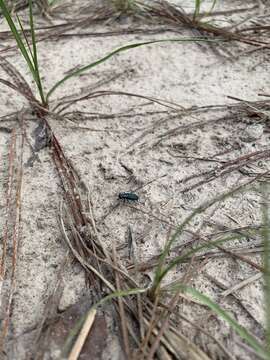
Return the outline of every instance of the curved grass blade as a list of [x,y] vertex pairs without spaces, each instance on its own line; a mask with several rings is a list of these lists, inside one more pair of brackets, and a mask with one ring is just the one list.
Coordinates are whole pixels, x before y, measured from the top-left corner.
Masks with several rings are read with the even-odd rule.
[[16,13],[16,17],[20,27],[21,31],[21,33],[22,33],[26,43],[29,53],[31,56],[32,61],[34,61],[34,59],[31,47],[27,37],[21,21],[19,16]]
[[175,257],[169,264],[166,268],[162,270],[155,279],[154,284],[154,289],[156,289],[163,279],[168,273],[168,272],[188,258],[200,251],[205,249],[214,248],[225,242],[241,239],[239,238],[247,237],[244,235],[234,235],[236,236],[231,236],[226,238],[206,243],[195,248],[187,252],[186,254]]
[[[193,21],[195,22],[200,15],[201,10],[201,6],[202,0],[195,0],[195,8],[193,16]],[[216,6],[217,0],[213,0],[212,3],[211,8],[207,11],[204,13],[204,17],[208,17],[211,13],[215,7]]]
[[216,5],[217,1],[218,0],[213,0],[212,3],[210,10],[206,12],[204,16],[206,17],[210,15],[214,9]]
[[15,24],[6,5],[4,0],[0,0],[0,7],[5,18],[10,28],[20,50],[22,54],[25,59],[30,70],[34,77],[35,71],[35,70],[32,62],[30,57],[29,56],[26,48],[21,37],[20,33],[19,33]]
[[226,311],[204,294],[193,288],[185,285],[180,284],[178,290],[182,290],[187,293],[191,295],[200,301],[228,323],[240,337],[246,341],[256,352],[258,356],[262,359],[269,360],[270,354],[256,338],[251,334],[241,325]]
[[92,63],[78,69],[72,72],[63,78],[54,85],[50,90],[47,95],[46,100],[47,104],[49,98],[55,91],[58,87],[71,78],[77,76],[106,61],[115,55],[122,52],[139,47],[152,44],[167,42],[216,42],[216,40],[212,40],[204,37],[190,37],[192,38],[172,39],[156,40],[126,45],[116,49],[100,59]]
[[[23,96],[33,103],[37,101],[30,87],[24,78],[21,74],[7,59],[0,56],[0,66],[12,80],[13,84]],[[15,90],[15,88],[11,86],[14,90]],[[7,82],[6,85],[8,85]]]
[[201,4],[201,0],[195,0],[195,9],[193,17],[193,20],[194,22],[200,13]]
[[168,255],[173,244],[176,240],[182,233],[184,229],[191,221],[196,216],[202,213],[217,202],[222,201],[231,196],[235,193],[241,190],[242,186],[236,188],[209,201],[203,204],[196,209],[180,224],[171,238],[167,243],[160,257],[159,262],[159,263],[155,272],[155,276],[153,285],[153,289],[157,289],[160,279],[164,277],[162,274],[163,272],[163,267],[165,260]]
[[211,8],[209,12],[209,14],[213,11],[216,5],[217,1],[218,0],[213,0]]

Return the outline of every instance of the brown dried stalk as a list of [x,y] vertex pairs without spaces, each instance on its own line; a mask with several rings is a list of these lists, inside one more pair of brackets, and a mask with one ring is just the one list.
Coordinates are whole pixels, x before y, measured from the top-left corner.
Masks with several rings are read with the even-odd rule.
[[[9,155],[9,170],[8,187],[6,205],[6,221],[4,229],[3,254],[1,264],[1,291],[2,303],[4,308],[3,313],[4,313],[0,336],[0,352],[4,351],[5,339],[8,333],[10,321],[12,303],[16,285],[16,280],[17,260],[19,247],[21,220],[21,194],[23,174],[23,163],[24,141],[24,130],[23,132],[24,123],[23,112],[19,116],[21,127],[20,139],[19,144],[16,144],[16,130],[14,129],[12,133],[11,143]],[[10,283],[6,293],[3,292],[3,283],[7,278],[7,248],[9,242],[12,249],[12,253],[10,277]]]

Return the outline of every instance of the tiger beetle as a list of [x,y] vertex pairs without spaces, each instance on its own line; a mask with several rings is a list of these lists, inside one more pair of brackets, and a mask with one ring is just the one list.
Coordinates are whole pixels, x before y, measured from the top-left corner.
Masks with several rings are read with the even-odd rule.
[[139,200],[139,196],[132,192],[121,192],[120,194],[119,192],[118,198],[124,201],[133,202],[133,201],[137,201]]

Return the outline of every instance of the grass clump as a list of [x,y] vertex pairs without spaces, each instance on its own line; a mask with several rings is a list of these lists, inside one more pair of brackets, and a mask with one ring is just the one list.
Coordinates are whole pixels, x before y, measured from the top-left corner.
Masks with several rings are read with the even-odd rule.
[[[100,59],[78,69],[56,82],[54,86],[45,94],[43,89],[43,85],[41,81],[40,70],[39,66],[34,23],[32,5],[32,0],[29,0],[29,20],[31,39],[28,38],[19,17],[17,17],[19,28],[15,23],[8,8],[5,0],[0,0],[0,7],[14,37],[16,41],[18,48],[25,60],[35,82],[36,83],[41,101],[41,106],[47,109],[49,98],[56,89],[61,85],[71,78],[79,75],[87,71],[108,60],[113,56],[119,53],[135,48],[147,45],[165,42],[209,42],[213,41],[203,37],[197,37],[168,39],[148,41],[126,45],[116,49]],[[118,6],[122,6],[122,9],[128,9],[135,5],[135,1],[131,0],[117,0],[116,3]]]
[[187,218],[178,228],[174,234],[167,243],[160,257],[159,263],[155,271],[155,275],[153,283],[149,291],[150,297],[153,301],[162,298],[162,294],[166,294],[169,298],[172,296],[177,297],[178,294],[185,293],[190,295],[205,305],[221,318],[226,321],[231,328],[255,351],[260,359],[270,360],[270,274],[270,226],[268,202],[269,198],[269,191],[267,197],[264,193],[264,199],[268,200],[263,202],[262,215],[262,241],[264,245],[264,260],[265,306],[266,307],[265,314],[266,321],[265,332],[265,346],[253,335],[250,333],[222,307],[209,298],[206,294],[202,293],[181,281],[172,283],[162,287],[162,283],[165,277],[177,266],[183,263],[186,258],[192,259],[193,255],[206,249],[217,248],[224,243],[240,239],[241,235],[230,236],[213,241],[207,242],[188,251],[184,254],[176,257],[172,260],[166,261],[172,247],[177,238],[181,235],[185,228],[197,215],[201,214],[214,204],[234,195],[241,188],[236,189],[220,196],[206,203],[199,207],[193,212]]
[[38,88],[39,94],[43,105],[45,106],[46,102],[42,84],[39,69],[35,33],[32,5],[32,0],[29,0],[29,18],[31,33],[31,37],[32,47],[27,37],[22,24],[19,17],[17,16],[18,23],[21,31],[19,31],[16,25],[11,16],[10,10],[9,10],[5,1],[0,0],[0,7],[5,18],[12,32],[15,39],[18,47],[27,64],[29,69],[36,84]]

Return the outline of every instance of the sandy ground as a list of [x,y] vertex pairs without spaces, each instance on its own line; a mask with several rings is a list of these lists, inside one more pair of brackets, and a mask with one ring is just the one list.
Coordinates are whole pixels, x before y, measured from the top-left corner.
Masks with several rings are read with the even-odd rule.
[[[172,228],[178,224],[194,209],[205,201],[250,179],[244,172],[234,171],[193,190],[182,192],[197,180],[183,181],[190,176],[219,168],[223,161],[231,160],[249,153],[269,148],[269,129],[266,123],[258,123],[256,119],[231,116],[230,111],[217,109],[207,112],[181,115],[164,106],[149,104],[148,100],[120,95],[114,95],[78,103],[69,109],[92,113],[88,120],[82,120],[77,116],[70,117],[73,122],[50,119],[50,123],[68,156],[90,190],[100,237],[109,250],[113,242],[118,248],[127,243],[129,226],[136,241],[136,256],[138,263],[144,262],[161,251]],[[259,52],[227,62],[207,46],[188,43],[163,43],[137,49],[118,55],[86,74],[70,81],[56,92],[53,100],[80,92],[82,88],[90,87],[115,75],[116,79],[100,86],[100,90],[122,91],[166,100],[187,108],[195,106],[222,105],[232,103],[226,96],[230,95],[253,101],[259,99],[256,94],[269,91],[269,65],[265,54]],[[58,214],[61,197],[61,186],[48,149],[42,149],[38,154],[39,159],[30,166],[28,161],[31,155],[29,145],[25,143],[22,200],[22,226],[16,280],[17,285],[12,306],[12,316],[7,359],[28,359],[36,335],[35,330],[44,315],[44,307],[57,281],[57,274],[67,252],[59,227]],[[206,262],[192,283],[232,312],[247,329],[260,336],[263,324],[262,279],[257,280],[235,293],[244,306],[240,306],[233,297],[221,298],[222,289],[213,281],[212,277],[225,287],[230,287],[256,273],[255,268],[224,256]],[[117,47],[131,42],[172,37],[177,35],[167,33],[159,35],[127,35],[103,37],[73,37],[52,41],[41,42],[38,47],[42,76],[47,90],[71,68],[91,62]],[[215,206],[194,221],[190,229],[205,235],[226,229],[260,224],[260,197],[252,191],[243,191]],[[178,310],[194,318],[203,327],[207,321],[207,329],[215,335],[240,359],[254,358],[239,345],[239,340],[227,326],[198,305],[184,302]],[[83,270],[72,262],[63,275],[63,291],[59,307],[62,312],[89,291],[85,283]],[[0,208],[1,226],[4,222],[7,169],[7,155],[11,134],[0,131],[1,178],[0,183]],[[0,116],[28,106],[21,97],[1,84],[0,101]],[[213,359],[223,358],[220,352],[207,338],[197,334],[188,326],[183,331],[209,351]],[[121,204],[112,210],[118,202],[118,192],[136,190],[140,201],[136,204]],[[134,24],[125,19],[111,25],[91,25],[88,30],[103,31],[129,27]],[[5,56],[24,74],[27,80],[32,83],[22,58],[14,51]],[[269,163],[264,160],[243,169],[259,173],[269,168]],[[27,117],[26,128],[28,139],[33,144],[33,131],[36,126],[32,118]],[[259,236],[251,236],[233,244],[255,246],[259,241]],[[124,246],[118,253],[124,263],[128,264],[128,249]],[[222,9],[243,6],[241,1],[217,5]],[[153,278],[153,269],[144,272],[146,285]],[[115,350],[114,355],[103,355],[99,358],[121,359],[121,355]],[[189,241],[190,236],[186,235],[178,239],[177,246]],[[195,122],[212,120],[211,124],[191,127]],[[1,126],[11,126],[15,123],[2,122]],[[210,157],[218,162],[201,160]],[[184,269],[178,268],[178,279]],[[57,353],[52,352],[51,357],[56,359]],[[259,255],[251,255],[254,262]],[[192,34],[183,30],[185,37]]]

